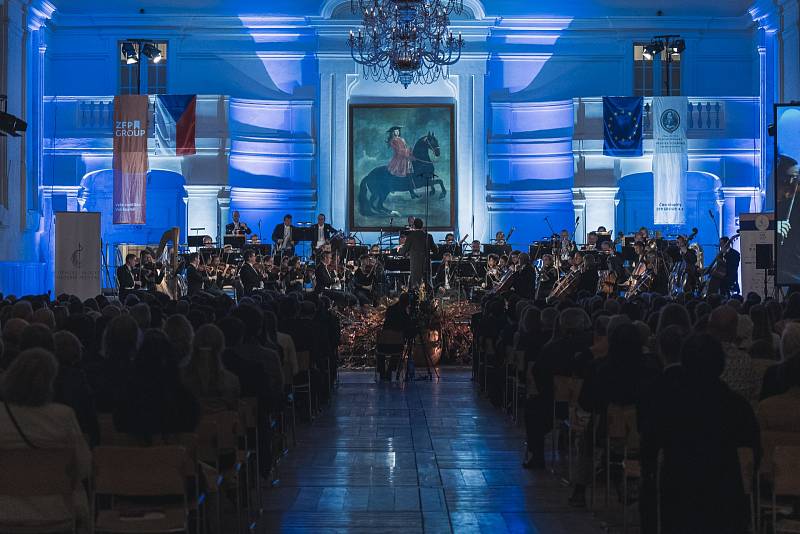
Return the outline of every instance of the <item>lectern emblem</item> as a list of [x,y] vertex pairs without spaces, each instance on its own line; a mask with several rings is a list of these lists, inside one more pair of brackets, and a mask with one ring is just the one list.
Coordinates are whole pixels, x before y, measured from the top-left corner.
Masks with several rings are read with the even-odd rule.
[[76,249],[74,251],[71,256],[71,262],[74,268],[80,270],[81,268],[81,254],[83,250],[82,244],[79,242]]
[[666,109],[662,114],[660,118],[660,122],[663,129],[669,133],[675,132],[680,126],[681,119],[680,118],[680,114],[674,109]]

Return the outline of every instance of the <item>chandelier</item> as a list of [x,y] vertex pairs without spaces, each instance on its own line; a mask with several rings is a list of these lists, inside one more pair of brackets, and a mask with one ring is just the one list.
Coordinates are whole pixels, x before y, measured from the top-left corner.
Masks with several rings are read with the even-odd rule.
[[356,33],[351,30],[348,41],[353,59],[362,66],[364,77],[378,81],[399,82],[406,88],[412,83],[428,84],[448,75],[446,68],[460,59],[464,41],[460,33],[456,37],[449,29],[451,13],[460,14],[463,9],[463,0],[351,0],[352,13],[361,13],[363,28]]

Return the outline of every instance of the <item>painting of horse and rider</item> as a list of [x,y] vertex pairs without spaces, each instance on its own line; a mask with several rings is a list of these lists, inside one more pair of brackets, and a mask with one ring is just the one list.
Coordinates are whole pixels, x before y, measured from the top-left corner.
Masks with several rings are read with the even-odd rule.
[[350,105],[350,172],[349,180],[350,202],[350,227],[354,230],[376,230],[404,224],[408,216],[420,217],[427,221],[429,230],[446,230],[454,228],[455,177],[454,106],[446,104],[390,105],[355,105]]

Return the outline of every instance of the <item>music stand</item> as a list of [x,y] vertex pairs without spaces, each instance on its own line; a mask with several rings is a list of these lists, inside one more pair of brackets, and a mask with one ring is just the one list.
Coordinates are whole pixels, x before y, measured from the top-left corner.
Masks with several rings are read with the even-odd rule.
[[509,245],[486,244],[483,246],[484,250],[484,254],[488,256],[490,254],[495,254],[499,256],[506,255],[510,254],[513,248]]
[[191,248],[197,248],[205,246],[203,242],[205,237],[205,235],[196,235],[192,236],[187,236],[187,246]]
[[232,234],[227,234],[224,236],[223,243],[225,245],[230,245],[232,248],[241,250],[244,246],[246,240],[244,235]]

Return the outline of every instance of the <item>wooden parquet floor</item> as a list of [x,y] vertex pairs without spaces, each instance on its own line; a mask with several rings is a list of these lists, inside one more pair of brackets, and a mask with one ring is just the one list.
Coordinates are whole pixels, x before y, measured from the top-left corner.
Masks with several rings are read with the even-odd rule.
[[467,369],[444,368],[440,382],[418,381],[404,387],[397,384],[375,384],[370,372],[343,372],[331,405],[310,425],[298,425],[298,445],[282,461],[279,484],[264,491],[264,513],[258,523],[259,532],[298,532],[321,533],[335,532],[404,533],[501,533],[584,534],[601,532],[588,511],[567,506],[570,490],[549,472],[530,472],[521,468],[525,433],[475,391]]

